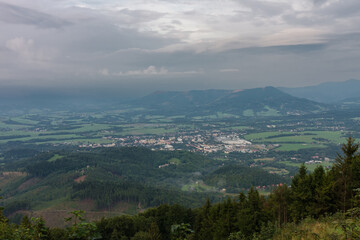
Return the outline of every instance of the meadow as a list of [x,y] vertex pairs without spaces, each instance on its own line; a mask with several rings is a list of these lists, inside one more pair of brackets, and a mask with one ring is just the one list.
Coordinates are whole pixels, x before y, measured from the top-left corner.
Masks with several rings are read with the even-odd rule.
[[245,139],[251,141],[255,143],[279,144],[280,146],[275,149],[278,151],[297,151],[302,149],[317,148],[326,148],[328,144],[335,144],[337,145],[345,143],[347,136],[341,131],[303,131],[299,132],[279,131],[270,131],[268,132],[262,132],[245,135]]

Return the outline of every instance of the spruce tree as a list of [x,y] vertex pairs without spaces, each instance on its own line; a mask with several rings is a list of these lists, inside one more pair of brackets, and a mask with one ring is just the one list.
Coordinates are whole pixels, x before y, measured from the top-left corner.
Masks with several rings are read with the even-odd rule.
[[344,212],[348,209],[352,207],[350,200],[354,194],[353,193],[353,188],[358,184],[353,181],[358,178],[358,176],[354,176],[354,172],[359,171],[358,162],[359,155],[357,152],[359,148],[359,144],[355,144],[355,139],[351,137],[348,137],[347,142],[341,146],[341,150],[342,148],[343,155],[338,154],[335,162],[333,167],[333,171],[335,179],[335,191],[339,193],[338,196],[338,204],[340,209]]

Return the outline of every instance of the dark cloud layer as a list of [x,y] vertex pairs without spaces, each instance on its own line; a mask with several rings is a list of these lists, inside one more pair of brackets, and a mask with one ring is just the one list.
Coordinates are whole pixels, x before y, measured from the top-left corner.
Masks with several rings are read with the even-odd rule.
[[17,24],[34,25],[38,27],[45,28],[59,28],[70,24],[70,22],[50,15],[26,8],[18,6],[0,2],[0,21],[13,24]]
[[150,91],[161,90],[223,88],[247,88],[271,85],[278,86],[301,86],[329,81],[339,81],[351,78],[360,78],[360,71],[357,66],[360,61],[359,25],[360,0],[339,1],[327,0],[291,0],[287,1],[265,0],[248,0],[244,1],[232,0],[218,1],[204,0],[200,1],[184,0],[173,1],[163,0],[131,0],[118,1],[110,0],[96,1],[74,0],[0,0],[0,85],[41,86],[46,87],[99,89],[110,91],[121,92],[125,95],[143,94]]

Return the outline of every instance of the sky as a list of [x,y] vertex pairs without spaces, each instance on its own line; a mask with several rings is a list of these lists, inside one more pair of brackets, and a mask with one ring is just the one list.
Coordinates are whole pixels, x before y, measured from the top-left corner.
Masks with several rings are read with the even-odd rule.
[[280,86],[291,87],[312,85],[330,81],[343,81],[349,79],[360,79],[360,0],[140,0],[0,0],[0,86],[16,86],[95,89],[109,89],[124,95],[141,95],[157,90],[224,89],[240,89],[269,86]]

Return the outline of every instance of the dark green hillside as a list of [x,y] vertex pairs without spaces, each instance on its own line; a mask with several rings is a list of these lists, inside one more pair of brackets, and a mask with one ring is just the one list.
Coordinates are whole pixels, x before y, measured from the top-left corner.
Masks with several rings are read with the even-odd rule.
[[[152,151],[146,148],[131,147],[133,148],[100,148],[83,151],[73,150],[39,153],[31,158],[9,161],[3,167],[3,172],[17,173],[18,177],[4,185],[2,189],[6,204],[12,207],[6,211],[7,214],[26,209],[43,209],[67,202],[75,202],[92,200],[94,209],[103,210],[110,210],[120,202],[124,202],[145,208],[166,203],[171,204],[177,203],[190,207],[195,207],[200,205],[208,198],[218,202],[225,194],[219,191],[223,188],[227,188],[229,193],[242,191],[249,188],[253,185],[277,184],[285,181],[282,177],[276,176],[261,170],[242,166],[232,165],[236,163],[228,162],[226,167],[219,168],[223,162],[205,157],[201,155],[185,151]],[[219,184],[225,177],[226,184]]]
[[280,176],[275,174],[271,174],[259,168],[250,168],[246,166],[238,165],[228,165],[230,166],[225,166],[217,170],[210,174],[205,177],[205,181],[207,184],[216,186],[220,188],[226,188],[227,192],[237,193],[242,191],[250,186],[266,186],[275,184],[284,183],[288,180]]
[[191,91],[180,92],[174,91],[161,91],[155,92],[149,95],[139,99],[133,102],[133,104],[152,109],[161,109],[172,112],[185,111],[195,111],[195,110],[213,102],[220,98],[225,96],[232,91],[226,90],[193,90]]
[[292,95],[296,97],[305,98],[315,101],[326,103],[333,103],[340,102],[346,99],[351,98],[357,98],[359,94],[360,88],[360,80],[352,79],[342,82],[327,82],[319,84],[320,85],[302,87],[292,88],[279,88],[280,90]]
[[326,110],[329,106],[305,99],[294,97],[273,87],[267,87],[263,88],[258,88],[232,91],[222,90],[203,90],[184,92],[157,92],[142,98],[133,102],[133,105],[140,106],[152,111],[163,114],[173,114],[202,115],[215,114],[219,112],[234,114],[238,116],[270,116],[293,115],[306,114],[314,112]]
[[267,112],[272,111],[280,115],[284,115],[303,114],[321,110],[325,109],[327,107],[323,104],[321,104],[305,99],[294,97],[277,89],[273,87],[267,87],[263,88],[259,88],[249,89],[241,91],[235,91],[212,104],[212,107],[219,108],[224,108],[224,112],[243,114],[243,111],[250,110],[256,115],[266,115]]
[[[220,240],[297,239],[360,239],[360,163],[359,146],[353,138],[349,137],[346,144],[342,144],[342,154],[338,154],[335,162],[331,169],[325,170],[321,165],[312,172],[307,172],[306,165],[302,165],[291,181],[290,186],[284,184],[277,187],[266,197],[262,195],[252,186],[246,195],[243,191],[232,198],[228,197],[223,201],[213,204],[209,198],[200,208],[190,209],[175,204],[171,206],[165,204],[132,216],[126,215],[106,218],[90,223],[83,218],[84,211],[72,211],[72,217],[68,218],[71,222],[66,229],[50,228],[45,227],[45,223],[41,218],[35,219],[24,218],[21,224],[9,224],[0,207],[0,239],[107,239],[155,239],[160,240],[177,239],[190,239],[203,240],[216,239]],[[157,196],[153,199],[160,202],[164,190],[158,191],[154,188],[142,188],[140,183],[110,182],[111,176],[104,175],[97,181],[84,181],[74,186],[79,198],[85,197],[100,198],[111,202],[113,197],[117,200],[124,198],[128,201],[142,201],[142,197],[153,194]],[[217,169],[212,175],[232,176],[252,170],[233,165]],[[6,202],[5,214],[20,209],[30,209],[33,198],[27,202],[21,201]],[[184,194],[183,199],[187,200],[188,195]],[[129,151],[133,154],[134,148]]]
[[[10,202],[16,200],[23,201],[31,199],[33,206],[68,196],[72,199],[93,199],[99,208],[110,207],[117,202],[122,201],[141,203],[143,207],[155,206],[164,203],[181,203],[188,206],[200,205],[202,200],[211,195],[205,194],[194,194],[180,191],[181,186],[186,182],[198,179],[216,166],[212,161],[199,155],[183,151],[167,152],[154,151],[144,148],[121,148],[119,149],[98,149],[82,152],[56,152],[57,156],[61,156],[54,160],[52,153],[44,153],[25,161],[9,163],[5,168],[24,172],[28,175],[15,183],[9,185],[4,188],[4,194]],[[170,164],[176,158],[176,163]]]

